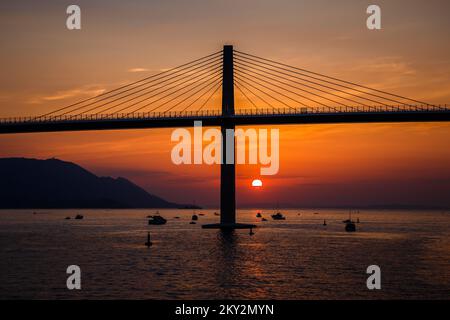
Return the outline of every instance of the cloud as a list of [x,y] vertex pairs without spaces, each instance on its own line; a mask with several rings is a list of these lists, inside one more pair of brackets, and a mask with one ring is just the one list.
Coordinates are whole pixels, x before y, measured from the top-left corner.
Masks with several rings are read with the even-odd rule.
[[132,68],[128,69],[128,72],[135,73],[142,72],[146,72],[150,71],[150,70],[146,68],[142,68],[136,67],[138,68]]
[[93,97],[103,93],[107,89],[101,88],[98,86],[83,86],[83,87],[57,91],[53,93],[44,95],[44,94],[31,97],[26,100],[27,103],[32,104],[39,104],[47,102],[63,100],[72,98],[77,97]]
[[403,57],[397,56],[385,56],[367,60],[362,60],[358,63],[354,63],[352,67],[348,69],[355,73],[360,72],[368,72],[377,74],[412,75],[416,75],[416,70],[412,67],[410,63],[406,62]]
[[150,69],[142,67],[137,67],[135,68],[131,68],[127,70],[128,72],[132,73],[149,72],[153,72],[157,73],[164,72],[171,70],[173,68],[166,68],[154,69]]

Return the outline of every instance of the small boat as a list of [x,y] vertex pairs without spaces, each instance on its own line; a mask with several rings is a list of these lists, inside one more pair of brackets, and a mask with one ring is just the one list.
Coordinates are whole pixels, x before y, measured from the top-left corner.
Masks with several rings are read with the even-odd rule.
[[356,227],[355,223],[351,222],[347,223],[346,222],[345,231],[350,232],[354,232],[356,231]]
[[79,214],[78,213],[75,217],[75,219],[80,220],[84,218],[84,216]]
[[320,214],[317,212],[312,213],[315,215],[316,215]]
[[203,215],[201,214],[197,215],[195,207],[195,202],[194,200],[193,209],[193,213],[191,219],[191,223],[189,224],[195,224],[194,220],[195,221],[197,221],[199,219],[199,215]]
[[275,220],[283,220],[287,219],[279,212],[276,212],[278,213],[271,215],[272,219]]
[[196,224],[196,222],[194,221],[192,221],[188,224]]
[[265,222],[268,221],[266,218],[262,218],[261,221]]
[[167,220],[164,218],[158,215],[154,215],[156,216],[149,216],[148,224],[151,225],[163,225],[167,223]]
[[349,210],[349,219],[342,221],[346,224],[345,227],[345,231],[348,232],[355,232],[356,230],[356,226],[354,222],[353,223],[351,216],[352,212],[353,211]]
[[215,216],[219,216],[219,213],[215,212],[214,213]]
[[287,219],[281,214],[282,213],[278,211],[279,209],[279,204],[277,201],[276,209],[274,209],[278,212],[277,213],[272,215],[271,216],[273,220],[283,220]]
[[257,218],[261,218],[262,216],[260,212],[259,211],[256,215]]
[[70,220],[72,218],[70,217],[69,216],[64,219],[66,220]]
[[181,219],[179,218],[181,217],[178,216],[174,217],[174,219]]

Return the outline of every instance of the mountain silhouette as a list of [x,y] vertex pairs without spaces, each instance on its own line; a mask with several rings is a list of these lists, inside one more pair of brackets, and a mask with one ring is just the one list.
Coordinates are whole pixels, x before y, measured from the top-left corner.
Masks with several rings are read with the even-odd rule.
[[150,194],[143,189],[124,178],[99,177],[81,167],[76,164],[55,159],[42,160],[22,158],[1,158],[0,163],[0,208],[183,208],[187,206],[169,202],[159,197]]

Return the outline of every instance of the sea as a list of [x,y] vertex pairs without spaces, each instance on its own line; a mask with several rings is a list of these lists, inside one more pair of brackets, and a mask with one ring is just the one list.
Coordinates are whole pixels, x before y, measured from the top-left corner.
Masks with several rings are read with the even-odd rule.
[[[359,210],[353,212],[352,219],[356,221],[356,232],[350,233],[345,231],[343,220],[348,219],[349,211],[341,209],[300,209],[280,209],[286,220],[272,220],[273,210],[259,209],[239,210],[237,214],[239,222],[256,224],[252,236],[248,230],[236,230],[232,232],[200,228],[204,224],[218,222],[217,209],[197,210],[158,210],[158,214],[167,219],[166,225],[148,225],[147,215],[155,215],[156,210],[0,210],[0,299],[250,299],[300,300],[319,299],[450,299],[450,211]],[[72,275],[66,271],[71,265],[79,266],[81,289],[68,290],[67,280]],[[367,272],[370,265],[379,267],[379,289],[369,289],[367,282],[371,274]],[[144,246],[149,231],[153,246]],[[199,218],[196,224],[190,224],[194,212]],[[255,217],[259,211],[268,221]],[[85,216],[82,220],[72,219],[78,214]]]

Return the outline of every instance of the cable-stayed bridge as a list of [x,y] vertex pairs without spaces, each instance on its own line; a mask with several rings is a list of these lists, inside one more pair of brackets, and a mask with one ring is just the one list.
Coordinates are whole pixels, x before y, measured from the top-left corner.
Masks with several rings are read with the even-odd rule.
[[436,105],[375,89],[263,58],[226,47],[230,52],[230,80],[233,85],[229,89],[233,102],[233,112],[223,112],[224,86],[224,50],[220,51],[160,73],[120,87],[91,98],[34,117],[17,117],[0,119],[0,133],[11,133],[80,130],[119,129],[192,126],[192,120],[202,120],[204,126],[219,126],[226,120],[242,125],[297,123],[301,124],[316,123],[379,122],[422,121],[449,121],[450,106]]
[[[231,46],[225,46],[222,50],[162,72],[43,114],[29,117],[0,118],[0,134],[41,132],[176,127],[192,127],[195,121],[202,121],[202,126],[220,126],[223,133],[227,129],[234,129],[236,125],[344,123],[450,121],[450,107],[446,105],[436,105],[293,66],[236,50]],[[221,167],[221,223],[206,227],[235,228],[251,227],[235,223],[235,165],[223,163]],[[225,139],[221,150],[226,150]],[[221,156],[226,157],[226,152]]]

